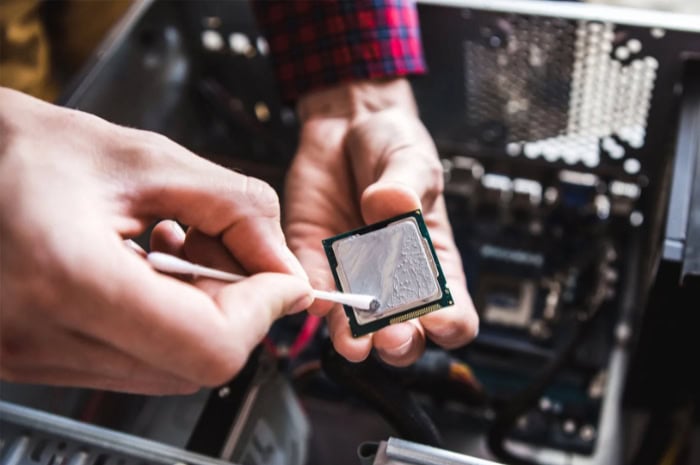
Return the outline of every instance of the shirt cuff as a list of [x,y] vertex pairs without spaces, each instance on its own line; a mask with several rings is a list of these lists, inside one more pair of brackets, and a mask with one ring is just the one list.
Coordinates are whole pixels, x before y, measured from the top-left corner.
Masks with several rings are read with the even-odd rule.
[[351,80],[388,78],[424,73],[426,69],[423,55],[417,11],[414,2],[398,0],[323,1],[317,0],[276,0],[252,2],[260,26],[268,41],[275,72],[283,99],[287,102],[292,102],[308,91]]

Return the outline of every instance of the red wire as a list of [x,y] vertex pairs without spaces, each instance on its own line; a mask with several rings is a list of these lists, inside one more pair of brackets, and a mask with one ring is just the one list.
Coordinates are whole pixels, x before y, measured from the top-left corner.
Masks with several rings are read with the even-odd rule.
[[314,315],[307,315],[303,325],[293,344],[290,347],[288,353],[289,358],[294,358],[301,354],[313,339],[321,324],[322,319]]
[[105,396],[105,392],[100,390],[90,392],[90,395],[81,413],[78,420],[89,423],[93,423],[95,420]]
[[263,340],[263,344],[266,349],[271,353],[274,358],[278,358],[279,354],[278,352],[279,352],[277,347],[272,339],[268,336],[266,336]]

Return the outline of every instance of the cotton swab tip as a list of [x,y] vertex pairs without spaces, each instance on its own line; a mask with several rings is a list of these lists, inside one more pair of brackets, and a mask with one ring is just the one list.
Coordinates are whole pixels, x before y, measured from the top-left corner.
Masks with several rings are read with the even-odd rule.
[[373,296],[369,295],[333,292],[314,290],[314,297],[319,299],[331,301],[350,306],[359,310],[364,310],[372,312],[376,312],[382,304]]
[[192,274],[195,267],[193,263],[187,261],[171,255],[159,252],[152,252],[147,255],[148,262],[157,270],[169,273],[186,274]]

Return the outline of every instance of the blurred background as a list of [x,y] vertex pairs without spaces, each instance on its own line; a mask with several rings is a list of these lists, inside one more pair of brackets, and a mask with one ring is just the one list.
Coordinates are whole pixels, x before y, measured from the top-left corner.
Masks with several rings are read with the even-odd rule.
[[[700,182],[693,194],[693,140],[700,148],[700,16],[686,19],[686,29],[662,28],[653,14],[649,23],[640,25],[631,10],[609,21],[560,15],[562,3],[547,4],[539,16],[508,9],[488,11],[483,0],[473,1],[470,9],[418,3],[429,74],[411,81],[423,119],[435,140],[444,168],[447,206],[471,291],[481,315],[480,337],[467,348],[447,352],[431,346],[416,366],[400,371],[376,363],[348,364],[329,349],[327,331],[320,320],[300,314],[280,320],[242,374],[225,386],[184,397],[145,397],[106,392],[0,383],[0,463],[6,463],[11,444],[28,442],[27,424],[2,415],[21,405],[62,416],[44,421],[49,426],[68,418],[128,434],[132,445],[138,438],[248,465],[357,465],[357,445],[394,436],[431,444],[435,427],[442,433],[446,449],[516,464],[484,441],[488,434],[497,445],[516,440],[534,451],[529,463],[567,465],[700,465],[700,382],[697,377],[699,280],[683,266],[687,214],[694,198],[700,226]],[[298,126],[294,110],[280,101],[265,44],[246,0],[157,0],[140,9],[130,0],[69,1],[0,0],[0,84],[95,114],[115,123],[159,132],[201,155],[267,181],[282,194],[285,171],[295,149]],[[28,460],[21,465],[68,465],[71,442],[35,425]],[[700,0],[622,0],[591,3],[700,14]],[[123,458],[101,444],[83,465],[137,465],[161,463]],[[576,343],[578,308],[600,308],[584,343]],[[502,430],[506,406],[520,409],[508,439]],[[571,125],[597,133],[592,144],[584,145]],[[543,381],[539,371],[545,362],[559,364],[561,370]],[[530,391],[529,401],[510,405],[524,389]],[[87,447],[73,436],[78,456]],[[605,294],[604,304],[590,297]]]
[[[60,92],[75,75],[118,19],[127,11],[133,0],[3,0],[0,4],[0,85],[17,89],[48,101],[54,101]],[[615,5],[627,7],[694,13],[700,13],[700,0],[587,0],[588,3]]]

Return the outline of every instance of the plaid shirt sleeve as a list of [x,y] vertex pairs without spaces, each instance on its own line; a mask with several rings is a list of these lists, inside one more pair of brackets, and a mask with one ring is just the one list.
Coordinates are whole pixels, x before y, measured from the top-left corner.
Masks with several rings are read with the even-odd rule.
[[417,13],[414,3],[409,0],[296,0],[253,1],[258,22],[267,38],[276,74],[284,101],[293,101],[309,90],[351,80],[385,78],[425,73],[426,67],[423,57]]

